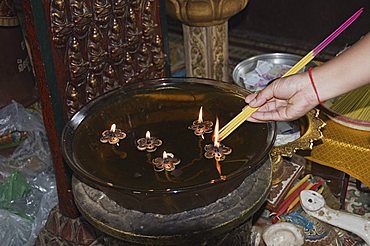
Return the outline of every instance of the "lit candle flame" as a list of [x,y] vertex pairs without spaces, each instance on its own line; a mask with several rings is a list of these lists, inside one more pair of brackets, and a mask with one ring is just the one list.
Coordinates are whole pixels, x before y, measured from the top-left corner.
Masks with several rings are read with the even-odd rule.
[[219,174],[219,176],[222,176],[221,167],[221,166],[218,160],[216,159],[215,158],[216,164],[216,168]]
[[219,174],[220,179],[222,180],[226,180],[226,176],[222,175],[221,165],[220,164],[217,158],[215,159],[216,161],[216,168]]
[[112,124],[111,127],[110,131],[114,133],[116,129],[116,124]]
[[146,133],[146,139],[150,139],[151,138],[150,133],[148,130]]
[[203,109],[202,105],[199,112],[198,123],[202,123],[203,122],[202,115],[202,107]]
[[218,148],[219,146],[220,148],[219,135],[219,121],[217,117],[216,120],[214,131],[214,146]]
[[163,153],[163,159],[167,159],[167,157],[168,159],[167,154],[165,150]]

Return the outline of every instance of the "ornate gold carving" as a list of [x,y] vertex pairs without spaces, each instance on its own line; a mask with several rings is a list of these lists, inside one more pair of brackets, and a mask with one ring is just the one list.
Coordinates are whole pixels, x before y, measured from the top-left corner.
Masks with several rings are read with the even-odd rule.
[[[301,126],[305,129],[302,136],[296,140],[283,145],[275,146],[272,150],[272,155],[279,155],[283,156],[290,157],[298,150],[311,150],[313,146],[313,142],[322,138],[323,136],[321,130],[326,124],[324,121],[319,118],[319,109],[314,109],[309,112],[302,118],[301,122]],[[306,119],[306,121],[303,120]]]
[[164,75],[165,57],[158,15],[159,7],[159,0],[118,0],[114,1],[106,0],[50,0],[50,25],[53,42],[59,53],[59,57],[66,66],[66,94],[66,103],[69,116],[87,102],[102,93],[117,87],[122,84],[131,82],[140,79],[147,79],[160,77]]
[[[156,35],[154,43],[152,47],[153,60],[153,64],[154,66],[159,68],[159,71],[164,70],[165,59],[165,55],[161,47],[163,47],[162,44],[162,40],[159,35]],[[161,74],[157,71],[154,75],[155,78],[157,78],[161,77]]]
[[127,15],[128,0],[116,0],[114,1],[113,2],[113,13],[116,18],[122,18]]
[[127,36],[128,48],[131,52],[135,52],[138,48],[140,46],[140,42],[139,42],[141,35],[141,33],[138,27],[138,23],[136,15],[133,9],[131,7],[128,12],[129,12],[129,15],[127,24],[126,28],[127,32]]
[[65,1],[63,0],[57,0],[52,2],[51,21],[51,27],[52,31],[54,34],[53,39],[58,47],[63,47],[66,43],[68,38],[72,31],[71,24],[68,20],[65,8]]
[[[139,0],[132,0],[131,3],[131,7],[135,10],[136,10],[140,9],[140,5],[145,1]],[[149,0],[145,0],[147,1]]]
[[172,17],[181,21],[182,23],[193,26],[208,26],[217,25],[221,24],[225,22],[232,16],[244,9],[248,2],[248,0],[228,0],[224,1],[216,0],[166,0],[166,10],[168,14]]
[[87,86],[86,91],[87,97],[87,101],[89,101],[93,99],[99,95],[98,84],[99,86],[98,78],[99,77],[95,75],[97,74],[91,73],[90,72],[87,82]]
[[133,81],[137,74],[136,73],[133,66],[133,60],[131,55],[128,51],[127,53],[126,51],[125,56],[122,69],[123,75],[123,81],[124,83],[128,83],[132,81]]
[[283,171],[284,171],[283,162],[283,158],[279,155],[272,155],[272,169],[273,177],[272,184],[273,186],[276,185],[282,181]]
[[321,130],[326,124],[324,121],[319,118],[319,109],[314,109],[308,112],[305,117],[300,118],[300,125],[303,130],[303,135],[299,138],[294,141],[284,144],[285,145],[274,146],[271,152],[271,155],[273,160],[273,183],[275,184],[279,183],[284,175],[285,171],[284,172],[283,162],[278,160],[282,160],[281,156],[290,157],[298,150],[311,150],[313,146],[313,142],[318,140],[323,137]]
[[149,41],[153,39],[155,33],[155,29],[157,26],[154,22],[152,14],[153,10],[152,0],[148,0],[145,5],[143,14],[142,18],[143,32],[143,38],[147,41]]
[[94,19],[98,25],[102,26],[106,26],[108,24],[111,13],[111,4],[106,0],[95,0],[94,3],[93,10],[94,8]]
[[98,27],[94,27],[90,29],[90,33],[88,41],[88,58],[90,65],[90,69],[95,73],[100,73],[103,71],[104,67],[106,64],[106,59],[107,53],[103,48],[103,36]]
[[146,79],[148,78],[147,73],[148,72],[150,67],[153,65],[152,62],[151,52],[148,49],[147,45],[144,43],[143,43],[137,55],[136,60],[137,58],[137,63],[139,70],[139,78],[142,79]]
[[104,84],[103,91],[106,92],[111,90],[117,87],[118,82],[114,79],[117,77],[116,72],[112,65],[110,65],[106,67],[103,73],[103,80]]
[[68,117],[70,117],[75,113],[76,113],[81,106],[81,105],[79,102],[79,94],[76,88],[76,87],[69,83],[67,83],[66,99],[66,103],[68,108],[68,114],[67,112]]
[[119,21],[115,18],[113,18],[111,28],[110,27],[108,38],[109,36],[109,41],[108,48],[110,57],[115,65],[122,63],[123,59],[123,53],[125,46],[122,39],[121,38],[121,27]]
[[72,37],[71,42],[69,46],[69,48],[67,52],[69,61],[69,66],[71,79],[78,81],[80,81],[87,77],[88,68],[89,64],[88,63],[84,58],[81,51],[80,44],[77,38],[76,37]]
[[74,33],[80,37],[84,37],[87,33],[92,16],[92,14],[85,1],[86,0],[70,0],[71,17],[74,25]]

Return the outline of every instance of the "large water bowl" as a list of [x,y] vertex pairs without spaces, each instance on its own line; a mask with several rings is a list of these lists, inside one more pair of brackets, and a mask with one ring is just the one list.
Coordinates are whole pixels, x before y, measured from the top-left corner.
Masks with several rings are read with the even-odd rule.
[[[209,159],[204,156],[206,145],[213,145],[212,132],[199,137],[189,128],[198,117],[199,109],[203,106],[203,119],[214,123],[217,117],[222,127],[241,111],[245,105],[244,99],[248,92],[235,85],[212,80],[187,78],[166,78],[130,84],[100,97],[88,104],[73,116],[64,129],[62,139],[62,146],[64,157],[76,176],[88,185],[101,190],[120,205],[126,208],[145,212],[161,214],[171,214],[206,206],[225,196],[238,187],[249,176],[265,163],[270,161],[270,151],[273,145],[276,127],[274,123],[259,124],[246,122],[220,143],[233,149],[224,161],[217,161],[213,158]],[[154,158],[163,157],[163,152],[170,153],[182,161],[171,171],[157,171],[153,164]],[[113,123],[128,136],[116,144],[102,143],[100,139],[104,130],[109,130]],[[142,151],[137,148],[137,140],[144,137],[148,130],[152,136],[162,140],[162,144],[153,152]]]

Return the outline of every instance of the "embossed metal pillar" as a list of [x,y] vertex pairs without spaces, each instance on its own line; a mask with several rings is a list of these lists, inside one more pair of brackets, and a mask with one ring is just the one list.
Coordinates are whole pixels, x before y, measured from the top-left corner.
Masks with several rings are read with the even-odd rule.
[[186,73],[188,77],[199,77],[217,79],[215,80],[229,81],[228,31],[227,24],[228,18],[242,10],[246,5],[249,0],[202,0],[167,0],[166,5],[167,13],[172,17],[182,22],[183,26],[185,51]]
[[228,64],[228,41],[227,32],[228,34],[227,22],[218,25],[206,27],[194,27],[183,24],[183,28],[185,49],[186,71],[187,75],[191,77],[200,77],[216,79],[217,80],[228,81],[229,77]]

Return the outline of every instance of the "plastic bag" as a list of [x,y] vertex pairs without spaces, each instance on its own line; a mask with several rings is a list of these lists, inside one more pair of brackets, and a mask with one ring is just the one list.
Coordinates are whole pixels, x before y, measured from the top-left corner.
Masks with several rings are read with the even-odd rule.
[[9,156],[0,155],[0,239],[1,245],[13,246],[24,245],[33,245],[36,238],[39,232],[46,222],[49,212],[58,203],[55,179],[49,147],[41,115],[38,111],[27,110],[20,104],[13,102],[0,110],[0,136],[9,136],[9,133],[24,132],[26,137],[19,144]]
[[18,170],[27,176],[34,176],[38,173],[45,170],[52,165],[47,139],[41,116],[38,112],[32,112],[28,111],[21,105],[13,101],[12,103],[0,110],[0,136],[4,136],[13,132],[26,132],[28,137],[19,145],[9,157],[0,156],[0,161],[2,169],[0,171],[2,175],[10,174],[12,170]]

